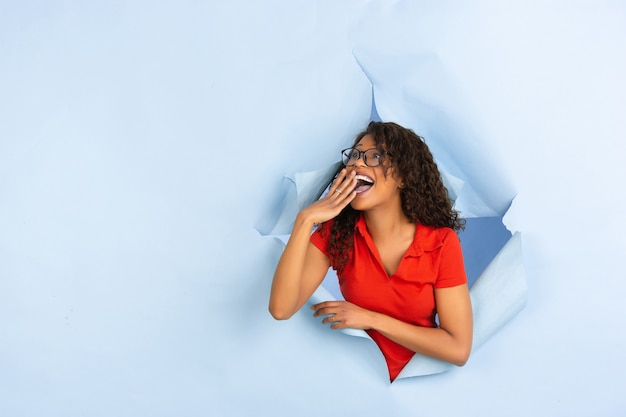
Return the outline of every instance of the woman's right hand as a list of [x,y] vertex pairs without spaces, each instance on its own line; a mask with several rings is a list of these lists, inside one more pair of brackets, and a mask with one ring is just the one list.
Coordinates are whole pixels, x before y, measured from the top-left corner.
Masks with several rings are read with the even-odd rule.
[[357,182],[356,178],[356,173],[353,169],[349,173],[345,167],[340,172],[325,196],[301,211],[299,215],[311,222],[315,224],[319,224],[334,218],[355,198],[357,194],[354,190]]

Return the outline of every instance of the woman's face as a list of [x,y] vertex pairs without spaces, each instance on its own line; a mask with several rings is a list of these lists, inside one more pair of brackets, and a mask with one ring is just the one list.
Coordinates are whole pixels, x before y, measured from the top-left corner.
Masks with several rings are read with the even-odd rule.
[[[361,211],[373,210],[388,207],[398,208],[394,205],[400,206],[400,191],[401,181],[395,173],[390,161],[391,156],[386,156],[380,165],[372,167],[365,164],[363,152],[376,147],[376,143],[370,135],[365,135],[355,146],[361,153],[359,158],[354,165],[347,168],[349,172],[356,171],[358,181],[356,187],[357,195],[351,204],[354,209]],[[371,165],[373,155],[368,154],[368,161]]]

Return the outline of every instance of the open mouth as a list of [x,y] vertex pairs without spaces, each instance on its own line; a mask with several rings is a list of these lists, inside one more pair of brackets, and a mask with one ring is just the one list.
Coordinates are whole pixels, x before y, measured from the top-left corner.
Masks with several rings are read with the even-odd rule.
[[368,190],[373,186],[374,182],[370,177],[363,175],[360,174],[355,177],[357,179],[357,183],[355,189],[358,195],[359,194]]

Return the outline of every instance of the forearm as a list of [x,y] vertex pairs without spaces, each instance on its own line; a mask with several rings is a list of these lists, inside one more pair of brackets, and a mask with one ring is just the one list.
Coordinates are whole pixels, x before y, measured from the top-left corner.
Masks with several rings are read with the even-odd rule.
[[302,305],[306,299],[303,294],[303,273],[313,222],[308,219],[306,215],[299,214],[296,219],[292,233],[276,268],[273,280],[270,297],[269,308],[272,315],[277,319],[285,319],[291,317]]
[[401,321],[389,316],[380,313],[372,312],[371,324],[370,328],[377,331],[391,340],[415,352],[460,366],[464,365],[468,358],[471,350],[471,336],[468,338],[466,333],[461,335],[456,335],[445,329],[440,327],[433,328],[414,325]]

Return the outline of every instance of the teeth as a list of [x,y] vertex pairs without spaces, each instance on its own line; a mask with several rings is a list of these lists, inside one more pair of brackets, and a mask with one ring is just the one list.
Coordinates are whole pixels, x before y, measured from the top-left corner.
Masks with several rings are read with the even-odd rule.
[[362,175],[356,175],[356,177],[354,177],[358,180],[361,180],[371,184],[373,184],[374,181],[370,178],[366,176]]

